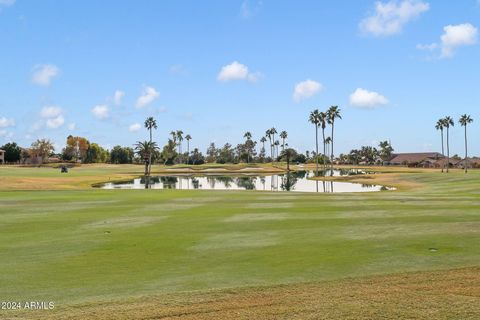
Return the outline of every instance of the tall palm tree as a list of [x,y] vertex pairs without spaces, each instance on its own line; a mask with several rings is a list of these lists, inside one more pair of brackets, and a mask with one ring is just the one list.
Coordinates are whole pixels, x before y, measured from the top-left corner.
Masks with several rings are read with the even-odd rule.
[[309,122],[315,125],[315,133],[316,149],[315,153],[316,161],[316,176],[318,176],[318,130],[320,123],[320,112],[317,110],[319,109],[316,109],[310,113],[309,118]]
[[469,172],[468,171],[468,152],[467,133],[467,125],[472,123],[474,121],[473,120],[470,115],[465,114],[460,117],[459,122],[465,129],[464,135],[465,141],[465,156],[464,165],[465,173]]
[[[435,127],[435,129],[440,131],[441,133],[441,142],[442,156],[444,156],[444,119],[439,119],[436,124]],[[442,166],[442,174],[444,170],[444,166]]]
[[[265,152],[265,143],[267,140],[263,135],[260,140],[260,141],[262,144],[263,152],[263,156]],[[262,161],[264,162],[264,158]]]
[[322,161],[323,165],[323,172],[325,176],[327,164],[328,155],[327,157],[326,146],[326,142],[325,131],[328,118],[326,113],[324,112],[320,112],[319,115],[319,119],[320,125],[322,129],[323,149]]
[[[186,142],[187,140],[187,154],[190,155],[189,146],[189,142],[192,138],[190,134],[188,134],[185,137]],[[187,157],[187,164],[188,162],[188,155]]]
[[285,131],[283,131],[280,133],[280,137],[282,140],[282,153],[285,149],[285,140],[287,139],[288,135],[289,134]]
[[153,117],[149,117],[145,120],[144,125],[146,129],[147,127],[147,131],[148,129],[150,134],[150,140],[148,141],[152,142],[152,129],[157,129],[157,125],[156,121]]
[[[275,134],[277,134],[277,131],[275,127],[272,127],[270,130],[270,132],[272,136],[272,142],[275,143]],[[274,158],[272,158],[272,161],[275,162],[274,160],[275,158],[275,147],[273,144],[273,152]]]
[[270,152],[272,161],[273,163],[273,147],[272,136],[271,129],[267,129],[269,130],[266,130],[266,134],[265,137],[268,138],[270,145]]
[[[149,130],[150,138],[149,142],[152,143],[152,129],[157,129],[157,125],[156,121],[153,117],[149,117],[145,120],[144,125],[146,129]],[[151,170],[152,156],[150,153],[148,156],[149,161],[148,162],[148,174],[150,174]],[[147,154],[145,157],[146,160],[147,156]]]
[[175,131],[171,131],[170,134],[172,136],[172,140],[175,145],[178,143],[176,143],[177,139],[177,135]]
[[326,154],[329,154],[330,149],[330,145],[332,142],[332,141],[331,137],[327,137],[325,140],[325,143],[327,151]]
[[[246,140],[247,141],[251,139],[252,138],[252,134],[248,131],[246,132],[245,132],[243,136]],[[248,148],[247,149],[247,163],[249,163],[250,156],[250,152]]]
[[332,169],[331,174],[333,177],[333,170],[334,150],[334,130],[335,120],[338,119],[342,119],[340,112],[341,111],[338,106],[332,106],[328,109],[327,113],[328,123],[331,124],[332,128],[331,137],[332,140],[331,145],[331,163]]
[[265,149],[265,142],[268,140],[263,136],[260,140],[260,141],[262,144],[263,149]]
[[452,118],[449,116],[448,116],[443,119],[444,128],[445,126],[446,130],[446,135],[447,155],[447,167],[446,171],[448,174],[449,170],[450,164],[449,141],[449,128],[454,126],[454,122]]
[[277,139],[274,144],[276,149],[276,153],[275,158],[278,158],[279,154],[278,149],[278,145],[279,147],[280,143]]
[[178,130],[176,131],[177,141],[178,139],[179,152],[180,156],[182,153],[182,142],[184,138],[183,139],[183,134],[184,134],[182,130]]

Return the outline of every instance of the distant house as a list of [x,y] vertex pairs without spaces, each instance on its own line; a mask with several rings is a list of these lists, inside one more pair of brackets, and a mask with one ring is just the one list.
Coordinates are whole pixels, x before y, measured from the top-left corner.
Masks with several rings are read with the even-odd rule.
[[445,157],[441,154],[436,152],[428,152],[426,153],[405,153],[393,154],[391,160],[386,163],[392,165],[400,165],[420,167],[434,167],[436,163]]
[[0,164],[4,164],[5,162],[5,155],[6,151],[5,150],[1,150],[0,148]]
[[[443,159],[439,159],[434,165],[435,168],[446,168],[447,166],[447,158],[441,158]],[[455,167],[457,167],[461,160],[450,158],[448,163],[450,168]]]
[[[480,158],[476,157],[472,157],[474,158],[468,158],[467,162],[468,168],[480,168]],[[463,159],[455,163],[455,167],[460,168],[465,168],[465,160]]]

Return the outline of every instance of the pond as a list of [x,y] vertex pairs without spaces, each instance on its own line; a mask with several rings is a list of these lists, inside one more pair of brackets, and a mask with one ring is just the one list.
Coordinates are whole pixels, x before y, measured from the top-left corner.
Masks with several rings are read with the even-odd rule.
[[[393,188],[377,185],[363,184],[347,182],[331,181],[318,181],[308,179],[315,176],[314,171],[298,171],[288,173],[262,176],[257,174],[229,175],[210,174],[199,176],[188,174],[180,174],[164,176],[155,176],[149,178],[149,182],[147,185],[145,178],[139,178],[128,181],[107,183],[99,187],[106,189],[168,189],[191,190],[197,189],[206,190],[247,190],[270,191],[315,192],[335,193],[350,192],[371,192],[389,190],[395,190]],[[334,170],[333,176],[341,176],[363,174],[367,173],[356,170]],[[329,171],[325,173],[328,176],[333,173]]]

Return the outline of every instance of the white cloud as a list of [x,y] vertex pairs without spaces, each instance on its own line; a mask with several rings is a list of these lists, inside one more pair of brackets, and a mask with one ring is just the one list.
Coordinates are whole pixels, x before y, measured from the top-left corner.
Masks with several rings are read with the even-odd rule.
[[141,108],[146,106],[155,100],[159,97],[159,93],[155,88],[148,86],[146,87],[145,87],[142,93],[136,102],[136,106],[137,108]]
[[308,79],[306,80],[301,82],[295,85],[294,89],[293,98],[297,102],[304,99],[311,97],[323,89],[323,85],[318,82]]
[[474,45],[477,41],[478,29],[468,22],[464,24],[454,25],[449,25],[444,27],[444,33],[441,37],[441,57],[444,58],[452,57],[454,54],[457,47],[464,46]]
[[42,109],[40,113],[40,114],[42,118],[52,118],[57,117],[63,113],[62,108],[61,108],[57,106],[47,106],[43,108]]
[[371,91],[366,90],[361,88],[357,88],[354,93],[351,94],[349,100],[351,105],[355,107],[364,108],[372,108],[388,104],[389,102],[387,98],[377,92]]
[[478,33],[478,29],[470,23],[463,23],[465,24],[453,25],[448,25],[443,28],[444,32],[441,37],[440,43],[424,44],[418,44],[416,49],[423,50],[434,51],[438,49],[441,51],[437,56],[439,58],[450,58],[454,56],[456,49],[462,46],[469,46],[473,45],[477,43]]
[[251,82],[255,82],[259,80],[262,76],[262,74],[258,72],[252,73],[249,72],[249,68],[245,65],[238,62],[239,61],[235,61],[230,64],[223,66],[217,77],[217,81],[228,82],[234,80],[246,80]]
[[16,0],[0,0],[0,6],[10,6],[14,4],[15,4]]
[[38,65],[33,68],[32,81],[35,84],[42,86],[49,86],[53,78],[57,76],[60,72],[59,68],[54,65],[46,64],[48,65]]
[[113,99],[115,105],[119,105],[121,104],[123,99],[125,95],[125,92],[120,90],[116,90],[114,94]]
[[375,5],[375,13],[372,15],[367,17],[361,21],[359,26],[362,32],[372,34],[375,36],[386,36],[401,33],[404,26],[410,21],[418,17],[423,13],[429,10],[429,4],[425,2],[416,0],[404,0],[400,2],[395,0],[387,2],[378,1]]
[[5,117],[0,117],[0,128],[5,128],[15,126],[15,120],[13,119],[9,119]]
[[93,107],[91,111],[92,113],[97,119],[102,120],[108,118],[109,114],[109,109],[107,105],[98,105],[94,107]]
[[64,117],[61,115],[58,116],[54,118],[47,119],[46,124],[47,127],[51,129],[55,129],[63,125],[65,120],[64,121]]
[[68,129],[71,131],[72,131],[76,129],[76,123],[71,123],[68,125]]
[[240,14],[242,18],[246,19],[251,18],[258,14],[260,11],[263,5],[263,1],[251,1],[255,3],[252,4],[250,0],[244,0],[241,5]]
[[135,123],[129,126],[129,132],[135,132],[139,131],[142,127],[139,123]]

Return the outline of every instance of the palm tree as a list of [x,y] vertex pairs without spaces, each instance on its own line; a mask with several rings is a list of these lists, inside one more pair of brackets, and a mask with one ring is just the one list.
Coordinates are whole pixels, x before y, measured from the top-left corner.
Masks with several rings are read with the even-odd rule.
[[464,135],[465,141],[465,156],[464,165],[465,173],[467,173],[468,169],[468,152],[467,133],[467,125],[473,122],[473,120],[470,115],[465,114],[460,117],[459,121],[460,125],[465,127],[465,133],[464,131],[465,137]]
[[320,112],[316,109],[310,113],[309,120],[309,122],[315,125],[315,129],[316,145],[316,149],[315,153],[316,159],[316,176],[318,176],[318,129],[320,122]]
[[[246,132],[245,132],[243,136],[246,140],[247,141],[251,139],[252,138],[252,134],[248,131]],[[247,163],[249,163],[250,153],[249,149],[247,148],[246,147],[247,151]]]
[[149,176],[150,174],[150,165],[152,154],[159,149],[156,143],[157,142],[146,141],[142,142],[138,141],[135,145],[135,150],[136,152],[141,158],[146,159],[148,158],[149,162],[145,161],[145,176]]
[[448,174],[449,170],[450,164],[449,141],[449,128],[454,126],[454,122],[452,118],[449,116],[448,116],[443,119],[443,124],[444,126],[447,130],[447,136],[446,134],[447,139],[446,143],[447,147],[447,169],[446,171]]
[[324,112],[320,112],[319,115],[319,119],[322,130],[323,148],[323,157],[322,155],[323,170],[324,176],[326,172],[327,160],[328,158],[326,150],[326,143],[325,132],[327,121],[327,114]]
[[278,158],[279,155],[278,151],[278,147],[280,144],[280,143],[277,139],[274,144],[275,146],[276,154],[275,158]]
[[331,137],[327,137],[325,140],[326,150],[327,148],[326,154],[329,154],[330,149],[330,145],[332,142],[332,141]]
[[176,133],[177,138],[179,143],[178,142],[179,150],[179,154],[183,153],[182,152],[182,142],[184,138],[183,137],[183,131],[181,130],[177,130]]
[[172,140],[176,146],[177,142],[176,144],[177,139],[177,135],[175,131],[171,131],[170,134],[172,136]]
[[287,139],[288,135],[289,134],[285,131],[283,131],[280,133],[280,137],[282,140],[282,153],[285,149],[285,140]]
[[[186,142],[187,140],[187,154],[190,155],[189,148],[189,142],[192,138],[190,134],[188,134],[185,137]],[[187,158],[187,164],[188,162],[188,156]]]
[[266,133],[265,137],[268,138],[270,145],[270,150],[272,162],[273,160],[273,151],[272,136],[271,131],[269,128],[267,131],[266,129],[265,135]]
[[[270,130],[270,132],[272,136],[272,142],[275,143],[275,135],[277,132],[276,128],[272,127]],[[272,153],[273,155],[274,156],[275,156],[275,146],[272,145],[273,149]],[[274,157],[272,159],[273,163],[274,161],[275,163],[274,158]]]
[[334,130],[335,120],[338,119],[342,119],[340,112],[341,111],[338,106],[332,106],[328,109],[327,113],[328,123],[331,124],[332,128],[331,139],[332,139],[331,146],[331,164],[332,168],[331,175],[333,175],[333,169],[334,149]]
[[[157,125],[156,121],[153,117],[149,117],[145,120],[144,125],[144,127],[148,129],[146,130],[149,130],[150,138],[149,142],[152,143],[152,129],[157,129]],[[152,172],[151,171],[151,166],[152,158],[151,153],[148,157],[149,161],[148,162],[148,173]],[[146,157],[145,158],[146,160]]]
[[150,142],[152,142],[152,129],[157,129],[157,125],[156,121],[153,117],[149,117],[145,120],[144,125],[144,127],[148,129],[146,130],[149,130],[150,136]]
[[[436,124],[435,127],[435,129],[440,131],[441,133],[441,142],[442,156],[444,156],[444,119],[439,119]],[[444,170],[444,169],[443,165],[442,168],[442,174]]]
[[260,140],[260,141],[262,144],[263,149],[265,149],[265,142],[268,140],[263,136]]

